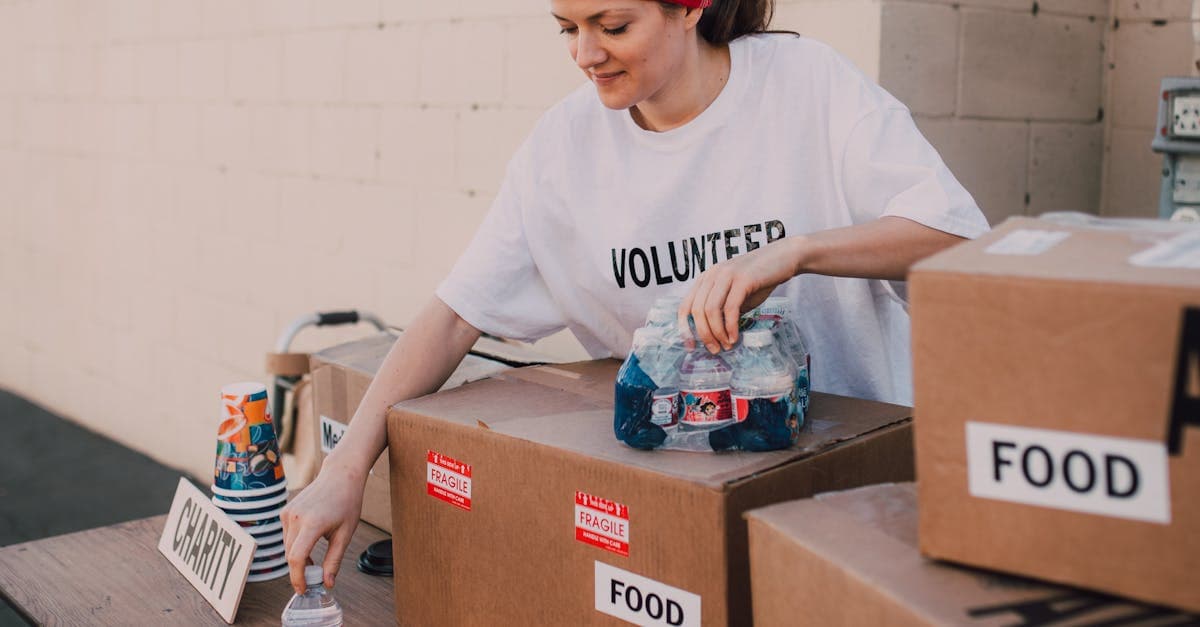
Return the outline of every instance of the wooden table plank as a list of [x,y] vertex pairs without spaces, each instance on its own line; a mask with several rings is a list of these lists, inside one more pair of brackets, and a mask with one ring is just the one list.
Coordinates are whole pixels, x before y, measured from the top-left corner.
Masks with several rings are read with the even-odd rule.
[[[225,625],[224,621],[156,549],[167,516],[159,516],[0,548],[0,589],[20,610],[42,625],[120,625],[143,624],[184,625]],[[394,624],[393,579],[362,574],[355,566],[359,555],[370,543],[389,537],[383,532],[363,522],[354,535],[341,567],[334,594],[342,606],[346,625]],[[293,593],[286,577],[271,581],[247,584],[236,618],[235,625],[279,625],[281,612]],[[322,540],[312,558],[319,564],[323,557],[326,544]]]

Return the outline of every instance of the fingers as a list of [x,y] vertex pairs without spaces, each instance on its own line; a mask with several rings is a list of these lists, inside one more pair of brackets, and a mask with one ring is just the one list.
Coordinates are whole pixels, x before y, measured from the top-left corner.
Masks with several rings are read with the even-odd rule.
[[289,567],[290,582],[297,594],[303,594],[306,587],[304,579],[304,572],[305,566],[311,563],[310,555],[320,534],[311,527],[303,527],[296,536],[291,545],[287,548],[285,553]]
[[719,352],[719,345],[713,336],[705,309],[712,287],[712,281],[702,275],[696,287],[691,307],[692,320],[695,326],[696,337],[704,344],[706,349],[713,354]]
[[332,535],[329,539],[329,545],[323,561],[324,581],[326,587],[332,588],[340,567],[342,559],[353,535],[354,529],[353,525],[344,522]]

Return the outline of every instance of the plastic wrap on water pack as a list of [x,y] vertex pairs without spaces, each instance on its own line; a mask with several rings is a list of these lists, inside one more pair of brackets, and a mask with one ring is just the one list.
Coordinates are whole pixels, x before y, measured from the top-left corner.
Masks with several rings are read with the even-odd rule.
[[618,440],[637,449],[668,449],[709,452],[731,450],[763,451],[785,448],[795,443],[804,425],[809,403],[809,373],[811,359],[782,298],[772,298],[740,319],[739,343],[731,350],[712,355],[698,341],[690,351],[675,321],[679,300],[662,299],[654,304],[645,326],[635,332],[630,353],[618,373],[615,389],[614,432]]

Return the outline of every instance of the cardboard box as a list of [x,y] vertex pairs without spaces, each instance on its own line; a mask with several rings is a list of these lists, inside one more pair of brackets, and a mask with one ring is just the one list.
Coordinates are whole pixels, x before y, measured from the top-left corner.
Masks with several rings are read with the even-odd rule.
[[772,452],[716,454],[635,450],[617,442],[612,433],[614,380],[619,363],[608,360],[505,371],[497,377],[396,405],[389,413],[397,616],[401,625],[614,625],[626,623],[718,626],[747,624],[751,617],[746,530],[741,514],[751,508],[829,490],[912,476],[910,408],[828,395],[814,395],[811,428],[793,449]]
[[[332,347],[312,355],[310,360],[315,421],[311,428],[316,429],[322,458],[331,451],[351,421],[358,406],[380,365],[397,338],[399,333],[383,332],[359,340]],[[483,338],[476,347],[490,356],[468,355],[441,389],[447,389],[511,368],[497,359],[514,362],[536,356],[515,347],[506,347],[504,343]],[[361,519],[386,531],[392,528],[388,476],[388,455],[386,449],[373,466],[366,481]]]
[[1195,624],[1200,619],[1160,607],[1143,605],[1121,599],[926,559],[920,555],[917,542],[917,497],[914,483],[880,485],[818,495],[811,499],[778,504],[748,512],[754,623],[757,627],[791,626],[802,624],[829,626],[893,625],[951,625],[980,626],[1021,625],[1165,625]]
[[1139,266],[1141,263],[1196,264],[1200,230],[1174,231],[1162,221],[1148,231],[1062,226],[1059,222],[1019,218],[974,242],[964,243],[916,265],[908,277],[912,312],[921,548],[931,556],[1200,611],[1200,392],[1200,268]]

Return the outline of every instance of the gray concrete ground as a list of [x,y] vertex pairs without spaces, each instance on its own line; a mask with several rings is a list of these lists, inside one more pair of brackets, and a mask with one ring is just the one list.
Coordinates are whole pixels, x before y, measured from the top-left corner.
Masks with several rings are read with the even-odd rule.
[[[181,472],[70,422],[16,395],[0,389],[0,547],[164,513],[169,509]],[[25,621],[5,601],[0,606],[0,626],[25,625]]]

